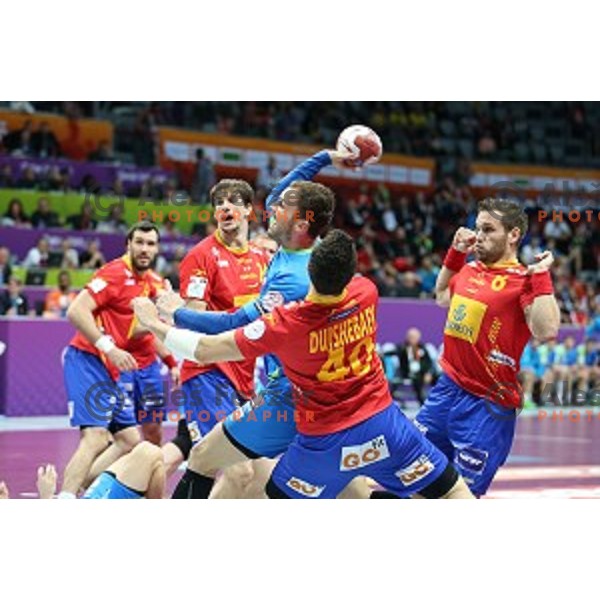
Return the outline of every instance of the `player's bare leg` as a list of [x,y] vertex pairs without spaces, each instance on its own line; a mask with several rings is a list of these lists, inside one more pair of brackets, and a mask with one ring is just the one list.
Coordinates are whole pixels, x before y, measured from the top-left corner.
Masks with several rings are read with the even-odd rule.
[[147,498],[154,499],[161,499],[164,494],[166,477],[162,450],[149,442],[141,442],[129,453],[110,466],[110,472],[114,474],[117,480],[124,485],[137,491],[144,492]]
[[215,483],[210,494],[209,499],[237,499],[246,497],[246,491],[254,477],[253,461],[246,460],[225,469]]
[[71,458],[65,470],[63,478],[63,484],[61,493],[75,496],[84,482],[95,460],[107,447],[109,443],[110,435],[108,431],[102,428],[95,427],[92,427],[81,430],[79,446]]
[[337,497],[337,499],[370,499],[372,492],[376,489],[378,484],[373,479],[361,476],[352,480]]
[[440,499],[475,499],[475,497],[462,477],[460,477],[455,484],[448,493]]
[[187,471],[180,481],[172,497],[179,499],[190,498],[208,498],[213,487],[215,478],[219,472],[231,466],[248,461],[248,457],[235,447],[225,436],[222,423],[218,423],[192,450],[189,458]]
[[271,476],[272,472],[278,461],[278,459],[261,458],[252,461],[253,471],[253,478],[246,487],[243,492],[243,499],[267,499],[265,488]]
[[83,485],[87,488],[98,476],[117,460],[131,451],[141,440],[137,427],[133,426],[116,432],[113,436],[115,442],[112,444],[97,457],[91,466]]
[[142,423],[141,428],[142,436],[143,440],[147,441],[154,444],[158,446],[162,446],[162,423],[158,422]]

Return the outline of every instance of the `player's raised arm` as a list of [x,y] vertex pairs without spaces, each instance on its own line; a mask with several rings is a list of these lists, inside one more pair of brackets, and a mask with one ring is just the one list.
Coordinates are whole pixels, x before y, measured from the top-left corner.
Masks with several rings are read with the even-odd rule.
[[541,341],[546,341],[557,337],[560,325],[560,310],[554,294],[554,290],[550,273],[550,268],[554,261],[553,255],[549,250],[536,256],[536,262],[528,267],[529,275],[531,279],[531,285],[533,300],[524,310],[528,326],[533,336]]
[[283,191],[296,181],[302,180],[307,181],[311,180],[325,167],[331,165],[341,168],[345,166],[343,161],[353,157],[351,152],[344,150],[322,150],[306,160],[297,166],[278,182],[267,198],[265,205],[267,210],[271,209],[272,205],[279,197]]
[[156,306],[148,298],[136,298],[132,304],[137,318],[143,326],[156,335],[165,345],[169,350],[185,359],[190,360],[203,364],[209,364],[215,362],[239,361],[246,358],[240,351],[234,339],[234,331],[225,332],[215,336],[209,336],[183,329],[172,327],[160,320]]
[[110,336],[104,335],[97,325],[93,314],[97,307],[97,304],[95,300],[87,289],[83,289],[71,304],[67,312],[67,318],[86,338],[91,343],[100,351],[104,353],[115,366],[121,371],[129,371],[137,369],[137,364],[134,358],[127,352],[118,348]]
[[452,277],[465,265],[467,256],[474,246],[476,236],[475,232],[467,228],[462,227],[457,230],[454,236],[452,244],[446,256],[442,267],[437,277],[435,293],[438,306],[445,307],[449,306],[450,302],[450,293],[449,284]]

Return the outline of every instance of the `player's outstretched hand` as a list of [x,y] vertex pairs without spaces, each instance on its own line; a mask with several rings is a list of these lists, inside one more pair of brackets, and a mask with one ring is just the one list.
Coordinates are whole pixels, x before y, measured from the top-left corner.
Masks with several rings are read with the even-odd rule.
[[4,481],[0,481],[0,500],[3,500],[11,498],[10,497],[9,491],[7,486],[5,482]]
[[142,297],[137,297],[132,302],[132,307],[137,318],[141,325],[151,330],[152,325],[159,321],[158,310],[155,304],[148,298]]
[[156,304],[159,316],[165,320],[171,322],[175,311],[185,306],[185,301],[176,293],[172,291],[161,294],[158,298]]
[[136,370],[138,367],[137,363],[134,357],[129,353],[116,347],[106,354],[109,359],[117,368],[121,372],[128,372]]
[[[332,161],[333,166],[339,169],[346,168],[344,169],[350,168],[346,162],[346,161],[350,161],[358,158],[360,152],[352,152],[346,149],[340,150],[328,150],[328,153]],[[352,170],[358,170],[354,166]]]
[[56,494],[57,480],[57,473],[54,464],[48,464],[45,466],[39,466],[37,474],[37,481],[36,483],[40,500],[41,499],[50,499]]
[[549,270],[554,262],[554,257],[551,251],[548,250],[534,256],[536,262],[528,266],[528,270],[529,274],[537,273],[541,273]]
[[453,239],[452,246],[457,250],[461,252],[470,253],[475,245],[476,239],[476,234],[473,230],[464,227],[460,227],[456,232]]

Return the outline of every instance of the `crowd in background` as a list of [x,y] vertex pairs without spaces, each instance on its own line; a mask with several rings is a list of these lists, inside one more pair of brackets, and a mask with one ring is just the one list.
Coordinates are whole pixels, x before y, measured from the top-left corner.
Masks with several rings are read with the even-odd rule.
[[[177,126],[211,133],[230,134],[329,146],[334,143],[340,131],[350,123],[364,123],[378,131],[388,151],[420,156],[438,157],[442,172],[459,174],[464,168],[463,162],[471,160],[506,163],[526,163],[594,168],[600,166],[600,103],[555,101],[521,102],[429,102],[425,101],[347,102],[300,102],[280,101],[206,102],[46,102],[18,103],[19,107],[32,111],[52,111],[71,118],[94,117],[108,119],[115,124],[115,152],[129,154],[139,166],[155,165],[155,134],[157,126]],[[97,159],[112,160],[112,150],[100,147]],[[46,152],[60,152],[49,140],[44,147]]]

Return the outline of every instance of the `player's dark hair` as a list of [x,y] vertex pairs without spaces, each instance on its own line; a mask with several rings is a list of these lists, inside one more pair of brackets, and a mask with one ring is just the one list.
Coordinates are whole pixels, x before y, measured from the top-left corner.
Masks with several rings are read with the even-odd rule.
[[246,181],[237,179],[222,179],[212,187],[209,193],[211,203],[214,207],[216,198],[221,195],[226,194],[230,197],[237,196],[241,197],[245,205],[252,204],[254,199],[254,190]]
[[134,235],[137,231],[141,231],[145,233],[152,231],[156,231],[159,242],[160,240],[160,235],[159,230],[156,224],[149,221],[141,221],[132,225],[128,231],[126,239],[127,243],[132,240]]
[[299,191],[298,208],[299,214],[299,218],[306,220],[309,224],[308,234],[314,239],[320,236],[324,236],[329,228],[332,220],[335,208],[335,197],[332,191],[324,185],[309,181],[299,181],[294,183],[290,186]]
[[520,229],[520,234],[519,241],[523,239],[527,231],[528,225],[528,219],[526,214],[520,205],[516,202],[504,199],[489,197],[479,202],[478,207],[478,213],[485,211],[501,221],[506,232],[508,232],[515,228]]
[[308,268],[310,279],[317,293],[336,296],[341,294],[355,274],[357,263],[357,256],[354,241],[347,233],[337,229],[332,229],[315,248],[312,253]]

